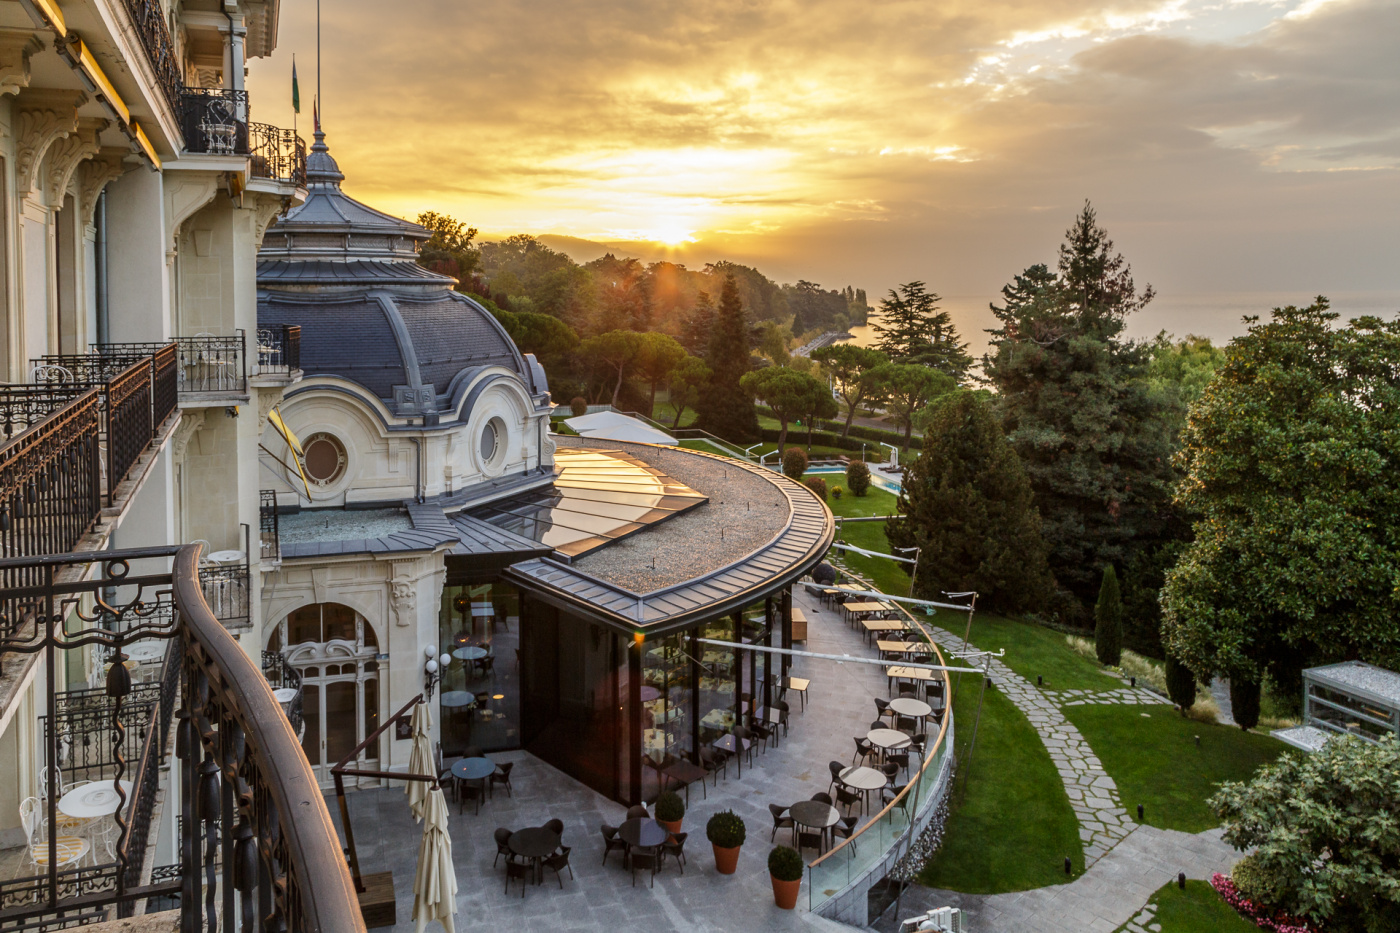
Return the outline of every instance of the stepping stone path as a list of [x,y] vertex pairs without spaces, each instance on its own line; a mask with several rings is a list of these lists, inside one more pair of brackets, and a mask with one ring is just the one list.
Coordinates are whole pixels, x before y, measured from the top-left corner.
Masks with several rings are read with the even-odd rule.
[[1125,688],[1098,692],[1079,689],[1075,690],[1049,691],[1059,702],[1059,706],[1066,707],[1084,705],[1117,704],[1130,705],[1163,705],[1167,702],[1164,698],[1149,690],[1129,687]]
[[[1026,716],[1038,733],[1059,773],[1079,824],[1087,869],[1093,865],[1138,825],[1120,803],[1116,786],[1075,726],[1067,720],[1055,700],[1057,696],[1081,695],[1066,705],[1091,701],[1087,697],[1098,695],[1091,691],[1061,691],[1058,695],[1041,690],[997,659],[991,659],[989,674],[993,682]],[[1109,692],[1112,699],[1105,702],[1161,703],[1160,699],[1146,691],[1126,688]],[[962,638],[931,625],[930,631],[939,646],[951,652],[963,650]],[[968,650],[976,649],[969,643]]]
[[1127,933],[1159,933],[1161,926],[1154,922],[1158,905],[1154,903],[1149,903],[1122,928]]

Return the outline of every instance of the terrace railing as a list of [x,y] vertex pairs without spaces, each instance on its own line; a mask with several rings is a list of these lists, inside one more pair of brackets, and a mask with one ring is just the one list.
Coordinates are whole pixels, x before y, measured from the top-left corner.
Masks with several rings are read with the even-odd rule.
[[281,324],[257,329],[258,368],[260,373],[283,373],[290,374],[300,369],[300,348],[301,326]]
[[167,25],[165,9],[160,0],[125,0],[125,6],[160,87],[174,112],[179,113],[180,92],[183,88],[183,78],[181,65]]
[[[101,394],[97,389],[75,386],[55,387],[6,387],[0,390],[0,407],[4,408],[6,438],[0,446],[0,558],[37,555],[74,549],[102,512],[102,471],[99,446],[101,430]],[[5,619],[0,616],[0,636],[4,636]]]
[[[111,715],[98,739],[111,742],[111,772],[121,801],[115,817],[118,832],[111,861],[60,872],[56,837],[49,838],[46,869],[36,875],[0,883],[0,929],[44,929],[70,925],[76,919],[131,915],[139,902],[179,900],[182,930],[364,931],[364,924],[339,840],[300,744],[263,674],[209,610],[198,573],[200,545],[135,550],[57,554],[36,558],[0,559],[0,619],[6,620],[0,651],[40,654],[50,685],[67,652],[101,648],[112,653],[104,690]],[[165,803],[179,818],[180,865],[154,874],[145,856],[160,769],[164,764],[172,713],[180,792]],[[124,659],[127,646],[151,638],[169,640],[153,723],[149,703],[137,702]],[[42,729],[49,788],[59,786],[59,729]],[[129,761],[126,735],[136,722],[149,724],[139,758]],[[59,721],[60,696],[50,688],[38,695],[49,724]],[[49,825],[56,825],[58,795],[50,793],[45,804]]]
[[[903,791],[849,837],[807,865],[809,909],[815,912],[857,881],[874,872],[884,872],[895,865],[927,822],[926,815],[932,812],[939,786],[949,773],[952,738],[951,684],[948,672],[942,671],[935,675],[942,679],[946,710],[936,736],[929,739],[916,772],[911,775]],[[947,663],[925,626],[900,604],[895,604],[906,623],[928,643],[938,664]],[[875,589],[872,583],[862,580],[868,587]]]
[[250,165],[251,176],[293,183],[303,187],[306,183],[306,144],[295,131],[260,123],[248,123]]
[[[158,348],[169,347],[168,377],[173,395],[206,393],[221,394],[243,394],[247,386],[246,334],[239,328],[231,335],[198,334],[190,337],[180,337],[168,344],[144,343],[112,343],[91,345],[92,353],[105,359],[120,359],[136,354],[155,354]],[[45,357],[46,361],[72,358]]]

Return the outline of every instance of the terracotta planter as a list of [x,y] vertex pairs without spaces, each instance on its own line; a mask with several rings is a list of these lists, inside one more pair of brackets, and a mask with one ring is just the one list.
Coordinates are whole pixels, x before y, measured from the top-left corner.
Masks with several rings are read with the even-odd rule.
[[657,822],[673,836],[682,831],[682,820],[670,821],[657,820]]
[[723,848],[712,844],[717,870],[722,874],[734,874],[737,868],[738,859],[741,847]]
[[789,881],[780,880],[770,874],[776,906],[781,909],[788,910],[794,909],[800,892],[801,880]]

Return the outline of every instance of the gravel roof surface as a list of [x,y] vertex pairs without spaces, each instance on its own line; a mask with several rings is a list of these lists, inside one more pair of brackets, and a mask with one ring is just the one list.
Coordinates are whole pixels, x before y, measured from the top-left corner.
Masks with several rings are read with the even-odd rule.
[[1348,661],[1313,669],[1317,675],[1323,676],[1341,684],[1365,690],[1400,704],[1400,674],[1359,661]]
[[619,451],[643,461],[710,498],[707,503],[645,531],[639,532],[573,562],[580,571],[639,593],[646,593],[697,578],[738,560],[768,543],[788,524],[790,508],[786,497],[773,483],[737,465],[682,449],[586,438],[572,437],[556,439],[561,447]]

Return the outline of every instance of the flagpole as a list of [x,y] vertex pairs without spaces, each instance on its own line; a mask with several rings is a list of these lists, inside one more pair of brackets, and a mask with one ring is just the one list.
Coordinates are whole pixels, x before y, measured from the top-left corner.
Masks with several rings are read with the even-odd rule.
[[297,103],[296,73],[295,60],[295,54],[294,52],[292,67],[293,74],[294,106],[293,124],[294,138],[297,134],[297,121],[299,110]]
[[317,87],[316,91],[317,111],[318,116],[316,129],[319,131],[319,119],[320,113],[319,109],[321,97],[321,25],[320,0],[316,1],[316,37],[317,59]]

